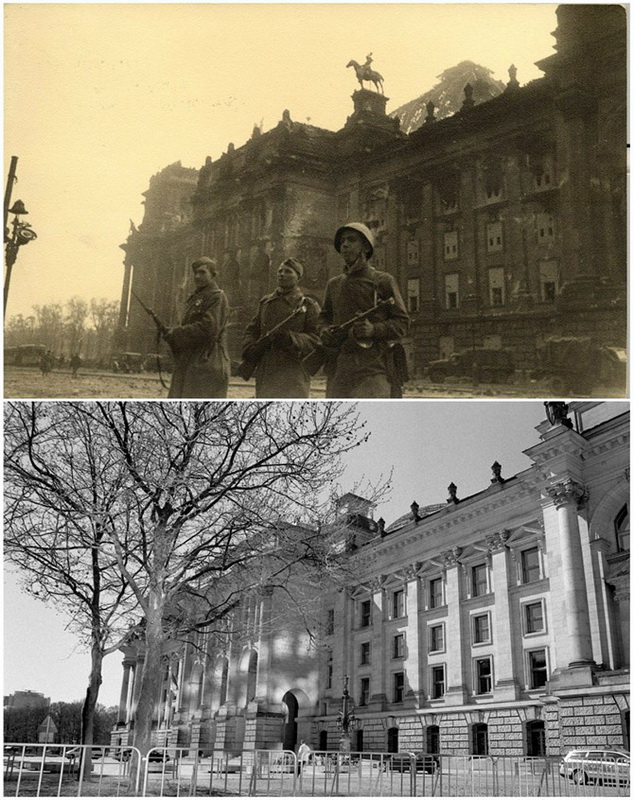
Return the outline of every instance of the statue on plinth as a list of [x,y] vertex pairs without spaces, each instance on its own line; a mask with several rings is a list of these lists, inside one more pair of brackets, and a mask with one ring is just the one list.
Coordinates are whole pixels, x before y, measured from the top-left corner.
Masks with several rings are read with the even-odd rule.
[[355,71],[357,79],[362,89],[364,82],[374,83],[375,91],[384,95],[383,84],[383,77],[377,72],[371,68],[372,60],[372,52],[366,56],[366,60],[364,64],[360,64],[354,60],[350,60],[346,66],[348,68],[353,67]]

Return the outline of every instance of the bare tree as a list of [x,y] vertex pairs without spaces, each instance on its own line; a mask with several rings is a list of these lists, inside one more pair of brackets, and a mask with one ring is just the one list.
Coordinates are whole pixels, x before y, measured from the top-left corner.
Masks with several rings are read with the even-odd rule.
[[[367,436],[352,404],[228,402],[154,403],[96,403],[52,405],[32,411],[19,406],[13,412],[56,439],[54,418],[61,414],[75,430],[74,439],[87,436],[108,452],[98,456],[112,503],[100,502],[97,514],[92,499],[86,495],[81,513],[99,523],[98,553],[117,562],[123,585],[132,589],[143,617],[144,664],[135,716],[134,743],[144,755],[150,747],[153,714],[160,690],[162,656],[169,639],[228,618],[245,590],[279,585],[291,593],[289,576],[295,568],[329,569],[333,561],[324,544],[326,540],[317,521],[325,519],[332,505],[330,493],[343,470],[341,456],[364,443]],[[62,464],[55,446],[44,438],[35,443],[29,433],[27,446],[62,482],[62,474],[75,466],[69,460]],[[11,440],[12,422],[5,427]]]
[[98,300],[93,297],[90,301],[90,310],[95,336],[95,342],[96,358],[98,362],[102,362],[109,353],[112,346],[112,341],[118,319],[118,308],[119,304],[115,301],[108,301],[102,298]]
[[85,324],[88,313],[88,305],[86,301],[76,296],[69,299],[66,303],[66,318],[65,320],[66,340],[70,355],[80,352],[82,346],[85,330]]
[[91,429],[89,417],[77,411],[77,405],[12,403],[5,407],[4,511],[5,556],[20,570],[24,590],[46,602],[51,602],[70,619],[69,626],[90,651],[91,667],[82,713],[82,742],[89,744],[93,741],[94,713],[101,683],[103,658],[118,649],[130,632],[136,601],[121,571],[119,563],[103,545],[109,525],[125,525],[125,518],[119,513],[117,494],[122,489],[125,472],[117,458],[113,458],[103,437]]

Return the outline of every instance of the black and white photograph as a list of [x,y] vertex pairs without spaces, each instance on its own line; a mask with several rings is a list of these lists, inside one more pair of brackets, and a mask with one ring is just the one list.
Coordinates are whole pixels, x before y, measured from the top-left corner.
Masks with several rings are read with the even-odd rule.
[[630,476],[628,330],[628,3],[32,2],[4,4],[4,71],[3,578],[3,797],[630,797]]

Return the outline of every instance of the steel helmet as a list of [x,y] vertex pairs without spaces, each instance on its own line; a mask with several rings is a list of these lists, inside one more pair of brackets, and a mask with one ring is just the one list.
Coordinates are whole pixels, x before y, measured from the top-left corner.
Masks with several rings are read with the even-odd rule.
[[367,258],[370,258],[374,251],[374,239],[373,235],[368,227],[362,223],[358,222],[350,222],[338,228],[335,234],[334,245],[338,253],[340,250],[341,238],[344,230],[349,229],[355,230],[365,238],[370,247],[370,252]]

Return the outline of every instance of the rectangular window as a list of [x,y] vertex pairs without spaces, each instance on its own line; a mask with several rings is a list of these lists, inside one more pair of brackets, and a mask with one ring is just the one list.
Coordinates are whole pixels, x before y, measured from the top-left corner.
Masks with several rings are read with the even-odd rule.
[[419,266],[419,240],[412,240],[407,243],[407,260],[408,266]]
[[555,236],[555,220],[553,214],[543,213],[537,215],[537,227],[538,243],[544,243],[551,242]]
[[492,674],[491,657],[486,657],[488,658],[476,659],[475,664],[475,672],[476,694],[486,694],[491,692],[492,686]]
[[445,304],[447,309],[455,309],[459,307],[459,273],[445,274]]
[[329,660],[327,664],[326,673],[326,688],[331,690],[332,686],[333,672],[332,653],[329,654]]
[[444,234],[444,260],[453,260],[458,258],[458,231],[449,231]]
[[444,651],[444,625],[440,624],[429,627],[429,648],[430,652]]
[[399,618],[405,616],[405,594],[404,590],[398,590],[393,593],[392,600],[392,618]]
[[360,679],[359,705],[364,706],[368,704],[370,692],[370,677],[366,677]]
[[417,279],[408,279],[407,284],[408,310],[411,313],[417,313],[420,309],[420,279],[416,278]]
[[393,637],[393,658],[400,658],[404,657],[404,645],[405,639],[404,634],[398,634]]
[[405,687],[404,672],[398,672],[394,673],[393,680],[393,702],[398,703],[403,702],[404,696],[404,685]]
[[501,268],[493,268],[488,271],[489,283],[489,298],[491,306],[500,306],[505,304],[505,277],[504,268],[500,267]]
[[366,665],[370,663],[370,642],[365,642],[361,644],[360,655],[360,665]]
[[489,614],[481,614],[473,617],[473,640],[474,644],[490,643],[491,639],[490,622]]
[[540,280],[541,300],[544,302],[554,302],[558,291],[558,279],[559,273],[557,261],[542,261],[539,266]]
[[541,576],[539,553],[538,546],[521,551],[521,581],[525,584],[540,580]]
[[334,635],[334,609],[328,609],[326,615],[325,635]]
[[537,650],[528,653],[529,679],[529,688],[536,689],[544,687],[548,679],[546,652],[545,650]]
[[365,628],[371,625],[371,600],[366,600],[361,602],[360,611],[360,627]]
[[502,221],[497,221],[487,224],[487,252],[497,252],[503,250]]
[[484,595],[488,593],[487,570],[486,564],[481,564],[473,567],[471,571],[472,585],[472,596],[475,597]]
[[544,622],[543,605],[541,601],[534,603],[529,603],[524,606],[525,616],[525,630],[527,634],[543,632],[544,630]]
[[437,578],[429,580],[429,608],[440,608],[443,604],[443,593],[442,578]]
[[443,664],[438,666],[433,666],[431,670],[431,699],[439,699],[445,696],[445,669]]

